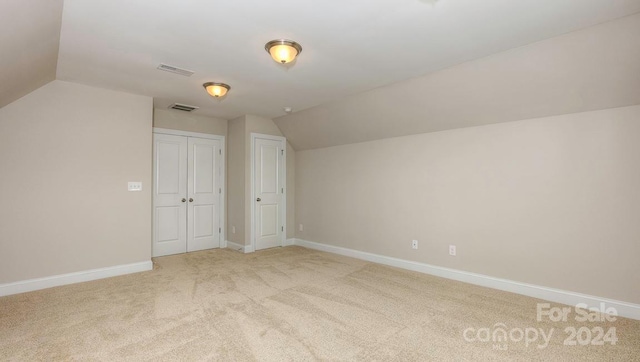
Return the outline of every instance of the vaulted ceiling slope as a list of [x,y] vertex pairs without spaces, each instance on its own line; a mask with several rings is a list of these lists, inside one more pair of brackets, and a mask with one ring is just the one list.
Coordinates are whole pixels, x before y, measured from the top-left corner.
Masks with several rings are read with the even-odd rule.
[[0,4],[0,108],[10,103],[55,79],[58,55],[63,4],[63,0],[3,0]]
[[273,120],[296,150],[325,147],[406,135],[503,122],[640,104],[640,13],[592,27],[458,65],[444,70],[379,88]]
[[[196,114],[231,119],[248,113],[273,119],[297,149],[308,149],[417,133],[640,103],[638,92],[640,71],[639,23],[640,0],[411,0],[322,2],[311,0],[165,0],[161,1],[97,0],[3,0],[0,5],[0,107],[56,78],[153,97],[155,106],[162,109],[175,102],[199,106]],[[278,38],[292,38],[304,46],[299,60],[289,67],[274,63],[263,48],[267,41]],[[212,99],[201,87],[205,81],[227,82],[232,87],[227,98]],[[155,69],[161,62],[195,71],[189,78]],[[292,107],[296,112],[286,117],[282,107]]]
[[[304,0],[165,0],[161,1],[99,0],[65,0],[57,75],[59,79],[152,96],[157,108],[164,108],[176,101],[200,107],[198,114],[230,119],[249,113],[270,118],[284,115],[283,106],[299,111],[388,84],[434,72],[464,62],[635,13],[640,11],[640,0],[382,0],[372,1],[352,0],[330,1]],[[279,38],[290,38],[302,44],[303,51],[294,65],[287,67],[274,63],[264,49],[265,42]],[[231,84],[231,90],[225,99],[215,100],[205,93],[201,85],[209,81]],[[190,78],[155,70],[161,62],[196,72]]]

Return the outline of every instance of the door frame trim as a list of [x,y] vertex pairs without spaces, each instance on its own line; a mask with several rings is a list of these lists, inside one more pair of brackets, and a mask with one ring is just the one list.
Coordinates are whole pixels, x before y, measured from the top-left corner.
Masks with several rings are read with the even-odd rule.
[[282,181],[282,187],[284,188],[284,192],[282,195],[282,201],[283,207],[281,208],[280,215],[282,221],[283,229],[281,237],[280,246],[285,246],[287,226],[286,221],[287,209],[287,198],[286,200],[287,190],[286,180],[287,172],[286,168],[287,152],[287,142],[285,137],[256,133],[252,132],[250,136],[250,199],[251,205],[250,209],[251,214],[250,221],[250,252],[254,252],[256,247],[255,222],[255,209],[256,203],[254,202],[255,198],[255,143],[256,139],[263,139],[277,141],[281,142],[283,153],[283,157],[282,168],[279,175]]
[[[153,127],[153,134],[166,134],[179,136],[183,136],[201,138],[207,139],[220,140],[224,143],[225,137],[224,135],[210,134],[193,132],[178,130],[169,129]],[[224,148],[223,150],[223,156],[224,154]]]
[[[226,174],[226,149],[225,136],[223,135],[201,133],[178,130],[153,127],[152,130],[152,134],[162,134],[200,138],[205,139],[217,140],[221,142],[221,155],[222,166],[220,172],[221,183],[220,204],[219,226],[221,229],[219,240],[221,249],[227,247],[226,242],[226,220],[227,216],[226,203],[226,189],[227,185]],[[155,182],[155,171],[152,175],[152,183]],[[152,198],[152,211],[154,206],[153,203],[153,195]],[[153,236],[151,242],[153,248]],[[154,227],[152,219],[152,228]],[[151,162],[155,162],[153,158]],[[154,157],[152,151],[152,158]]]

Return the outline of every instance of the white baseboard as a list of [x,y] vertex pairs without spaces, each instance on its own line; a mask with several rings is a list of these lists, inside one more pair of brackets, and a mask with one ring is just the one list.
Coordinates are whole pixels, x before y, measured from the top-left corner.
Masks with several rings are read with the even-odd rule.
[[[228,248],[245,253],[251,253],[255,251],[253,246],[251,245],[242,245],[234,242],[228,241],[224,241],[224,247]],[[295,244],[295,238],[285,239],[283,246],[291,246]],[[221,243],[221,248],[223,247]]]
[[[233,242],[229,241],[225,241],[225,247],[230,248],[243,253],[251,253],[255,251],[252,245],[243,245]],[[289,246],[295,245],[295,240],[297,239],[291,238],[285,240],[283,245],[284,247]]]
[[89,281],[111,277],[128,274],[152,270],[154,265],[151,260],[148,261],[135,263],[102,268],[52,276],[15,282],[4,284],[0,284],[0,296],[5,296],[65,285]]
[[640,305],[594,296],[535,285],[468,272],[411,261],[350,249],[324,244],[294,238],[294,244],[300,246],[316,250],[328,252],[395,267],[468,283],[514,293],[572,306],[582,303],[594,308],[599,308],[603,302],[607,307],[612,307],[616,309],[618,315],[623,317],[640,320]]
[[225,243],[226,243],[226,247],[234,250],[244,252],[244,245],[243,245],[233,242],[227,240]]
[[220,248],[227,248],[228,244],[227,246],[228,241],[226,240],[222,240],[220,243]]
[[244,253],[250,253],[254,251],[253,246],[249,245],[244,245],[229,241],[226,241],[227,246],[225,247]]

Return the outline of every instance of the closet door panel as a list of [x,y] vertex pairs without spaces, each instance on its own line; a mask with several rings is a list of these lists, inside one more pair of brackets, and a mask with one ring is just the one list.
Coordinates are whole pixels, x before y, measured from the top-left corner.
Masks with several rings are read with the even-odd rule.
[[219,220],[221,189],[220,181],[221,177],[221,142],[217,140],[203,139],[190,137],[188,141],[188,196],[187,251],[194,251],[220,247],[220,230]]
[[153,257],[186,252],[187,246],[187,204],[186,200],[187,188],[187,137],[159,134],[154,134],[153,191]]

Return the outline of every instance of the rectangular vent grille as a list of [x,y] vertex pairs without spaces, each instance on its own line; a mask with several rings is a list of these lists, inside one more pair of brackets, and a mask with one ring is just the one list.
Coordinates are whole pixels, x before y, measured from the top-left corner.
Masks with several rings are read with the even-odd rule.
[[191,112],[198,109],[199,107],[182,104],[176,103],[175,103],[168,107],[171,109],[179,110],[182,111]]
[[194,74],[194,72],[189,70],[183,69],[176,67],[164,64],[160,64],[157,69],[177,74],[189,77],[190,76]]

